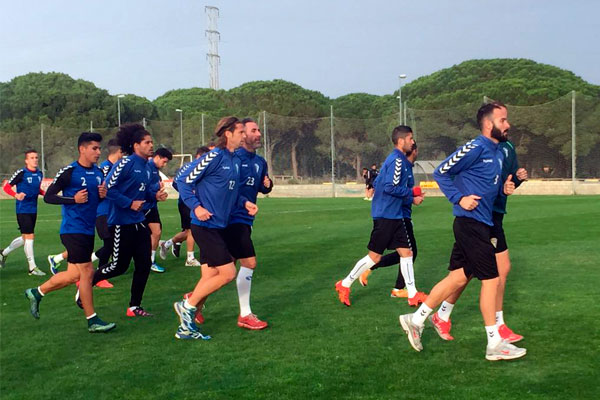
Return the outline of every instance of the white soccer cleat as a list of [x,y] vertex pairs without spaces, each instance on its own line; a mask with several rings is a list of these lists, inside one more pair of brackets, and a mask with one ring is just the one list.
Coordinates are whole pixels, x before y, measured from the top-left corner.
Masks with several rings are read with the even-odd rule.
[[423,350],[421,342],[421,337],[423,329],[423,326],[420,327],[412,323],[412,319],[413,313],[400,315],[399,320],[402,327],[408,337],[409,341],[411,345],[415,350],[419,352]]
[[513,345],[509,343],[505,340],[503,340],[494,348],[486,347],[486,359],[492,361],[504,360],[508,360],[520,358],[526,355],[527,350],[524,348],[520,348]]
[[200,267],[201,265],[201,263],[195,258],[188,258],[187,260],[186,258],[185,266],[190,267]]
[[164,244],[165,244],[165,242],[164,240],[160,240],[159,243],[159,256],[162,260],[166,260],[167,253],[167,249]]

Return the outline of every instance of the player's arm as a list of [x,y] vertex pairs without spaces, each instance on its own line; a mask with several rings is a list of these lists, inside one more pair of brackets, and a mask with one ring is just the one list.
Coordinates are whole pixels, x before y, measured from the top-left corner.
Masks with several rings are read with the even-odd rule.
[[75,197],[67,197],[59,194],[70,185],[73,169],[72,167],[67,167],[60,170],[51,184],[48,188],[44,197],[44,201],[49,204],[75,204],[76,202]]
[[122,158],[118,163],[116,163],[110,171],[105,180],[105,184],[107,189],[106,198],[113,202],[117,206],[120,208],[127,209],[131,207],[133,200],[126,196],[121,191],[122,187],[121,182],[125,179],[123,178],[130,170],[133,163],[126,158]]
[[11,187],[15,186],[23,180],[23,177],[25,172],[22,168],[13,174],[10,179],[6,181],[3,187],[4,192],[12,197],[16,198],[17,200],[21,200],[25,197],[19,199],[20,196],[17,197],[17,193]]
[[461,193],[454,184],[454,177],[463,171],[468,169],[478,158],[482,150],[480,146],[469,142],[457,150],[444,160],[434,171],[434,178],[441,190],[451,203],[458,204],[463,197],[474,195],[471,193]]
[[264,194],[267,194],[271,192],[273,187],[273,183],[272,179],[268,176],[268,168],[266,163],[265,163],[263,171],[261,175],[261,177],[259,185],[259,191]]
[[412,195],[412,190],[406,186],[407,178],[402,172],[404,162],[399,156],[394,162],[392,166],[385,171],[385,174],[379,174],[375,179],[383,179],[383,192],[391,195],[403,199]]

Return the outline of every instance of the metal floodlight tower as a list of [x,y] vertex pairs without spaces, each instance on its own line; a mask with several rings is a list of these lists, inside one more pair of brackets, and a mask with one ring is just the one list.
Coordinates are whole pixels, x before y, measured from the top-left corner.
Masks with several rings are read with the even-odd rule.
[[207,59],[209,64],[209,85],[211,89],[219,90],[219,71],[220,57],[218,53],[218,46],[220,39],[220,34],[217,29],[217,22],[219,15],[219,8],[212,6],[205,6],[205,10],[208,20],[207,30],[204,32],[209,42],[209,47],[207,55]]

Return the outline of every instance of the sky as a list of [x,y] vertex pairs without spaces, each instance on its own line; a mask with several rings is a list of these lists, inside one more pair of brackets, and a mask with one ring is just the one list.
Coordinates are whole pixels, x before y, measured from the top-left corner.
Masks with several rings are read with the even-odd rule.
[[405,0],[369,1],[347,0],[252,0],[101,0],[30,0],[26,1],[0,0],[0,83],[30,72],[64,72],[75,78],[89,80],[112,94],[129,93],[153,99],[172,89],[209,86],[205,5],[219,7],[218,29],[220,33],[220,88],[229,89],[254,80],[285,79],[333,98],[352,93],[390,94],[398,88],[400,74],[407,74],[404,83],[471,59],[506,58],[525,58],[567,69],[591,83],[600,85],[600,45],[596,42],[600,34],[600,2],[593,0],[470,0],[435,0],[423,1]]

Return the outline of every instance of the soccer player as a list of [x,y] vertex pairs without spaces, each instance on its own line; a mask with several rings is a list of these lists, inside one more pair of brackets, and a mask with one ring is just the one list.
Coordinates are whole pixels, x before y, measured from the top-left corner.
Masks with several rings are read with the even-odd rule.
[[[413,255],[413,265],[416,261],[417,255],[417,244],[414,233],[412,218],[412,205],[415,197],[420,197],[425,198],[419,186],[415,188],[415,182],[413,172],[413,167],[418,155],[417,143],[413,143],[412,149],[406,155],[408,161],[405,165],[405,170],[408,176],[408,182],[407,186],[413,190],[412,196],[407,196],[403,204],[403,209],[404,221],[410,241]],[[408,292],[405,288],[405,282],[400,265],[400,257],[398,252],[393,252],[382,257],[380,262],[379,262],[359,276],[359,281],[362,286],[367,286],[370,273],[376,269],[393,265],[399,265],[397,279],[394,287],[391,292],[391,297],[398,298],[408,298]],[[424,199],[419,199],[418,202],[421,203]]]
[[[178,210],[180,215],[181,231],[168,240],[159,242],[159,254],[162,259],[166,259],[166,255],[169,248],[171,249],[173,256],[179,258],[182,242],[186,240],[187,254],[185,266],[196,267],[200,267],[201,265],[199,261],[195,258],[194,249],[194,239],[190,232],[191,224],[191,211],[185,204],[180,195],[178,198]],[[189,162],[181,167],[177,172],[173,181],[173,189],[178,190],[176,182],[177,177],[193,163]],[[210,151],[209,147],[203,146],[196,149],[195,160]]]
[[[503,218],[506,213],[507,196],[501,192],[493,204],[492,217],[493,225],[491,229],[491,239],[494,246],[496,262],[499,275],[499,284],[496,299],[496,324],[501,338],[511,343],[515,343],[523,339],[523,336],[515,333],[504,323],[503,303],[506,281],[511,265],[506,239],[503,227]],[[527,180],[528,176],[527,170],[519,167],[516,152],[512,143],[508,140],[499,142],[498,146],[504,157],[502,165],[502,180],[504,181],[511,175],[516,188],[520,186],[523,181]],[[464,285],[443,302],[437,312],[430,316],[430,320],[439,336],[445,340],[454,340],[450,333],[451,327],[450,315],[465,286]]]
[[79,156],[78,160],[61,169],[48,189],[43,199],[50,204],[62,204],[62,221],[60,229],[60,238],[68,253],[67,270],[54,275],[39,287],[27,289],[24,294],[30,300],[30,311],[34,318],[39,319],[39,304],[45,295],[79,281],[79,291],[82,305],[86,316],[89,333],[106,332],[115,328],[116,324],[103,322],[94,311],[92,285],[94,270],[91,259],[94,246],[94,229],[96,210],[100,199],[106,195],[106,189],[103,182],[103,174],[96,164],[100,155],[100,144],[102,137],[99,133],[83,132],[78,139]]
[[176,181],[183,200],[192,212],[192,234],[199,247],[202,266],[202,276],[191,294],[186,299],[173,305],[180,319],[180,325],[175,335],[179,339],[211,339],[201,333],[194,320],[198,305],[207,299],[205,298],[236,278],[236,269],[231,252],[235,245],[225,233],[231,213],[236,205],[243,206],[250,215],[254,216],[258,210],[257,206],[239,193],[241,160],[233,151],[240,147],[245,136],[244,125],[235,117],[226,117],[221,119],[217,125],[215,134],[219,139],[217,147],[194,162]]
[[[408,294],[408,302],[409,306],[415,306],[424,301],[427,296],[425,293],[417,291],[414,277],[412,245],[404,221],[403,204],[412,197],[412,189],[408,187],[408,175],[406,167],[408,161],[405,155],[412,147],[414,142],[411,127],[401,125],[394,128],[391,138],[395,148],[382,165],[381,171],[374,183],[375,191],[372,206],[373,227],[368,247],[369,253],[357,262],[346,278],[336,283],[335,288],[338,293],[339,301],[350,307],[350,288],[353,282],[363,273],[381,260],[381,256],[386,249],[395,250],[399,253],[402,273],[405,277]],[[414,197],[412,201],[416,205],[423,201],[423,197]]]
[[124,274],[128,270],[130,262],[133,258],[135,268],[132,280],[130,302],[126,313],[127,317],[146,317],[153,316],[142,308],[141,303],[151,267],[151,244],[150,231],[144,223],[145,218],[142,207],[145,202],[154,199],[161,201],[166,200],[167,195],[163,188],[150,185],[150,171],[147,166],[149,157],[153,154],[153,141],[149,132],[140,124],[125,124],[120,127],[117,136],[118,143],[126,156],[113,166],[105,180],[107,191],[106,197],[109,202],[109,208],[107,221],[114,241],[112,259],[110,263],[99,268],[94,275],[93,283]]
[[[152,248],[151,255],[151,270],[158,273],[162,273],[166,270],[155,262],[156,250],[158,247],[162,231],[162,222],[161,222],[156,199],[150,199],[144,203],[142,209],[145,215],[145,224],[149,227],[151,234],[151,244]],[[172,158],[172,152],[165,148],[158,148],[152,157],[148,162],[148,168],[150,171],[150,184],[156,191],[163,186],[159,173],[159,170],[165,167]]]
[[417,351],[422,351],[421,337],[425,320],[438,305],[451,294],[467,284],[470,277],[474,276],[481,281],[480,306],[488,341],[486,352],[486,360],[502,360],[519,358],[526,354],[526,350],[515,346],[503,340],[499,334],[495,319],[496,298],[499,281],[494,249],[490,239],[490,228],[493,224],[492,217],[492,207],[501,189],[507,196],[513,193],[515,185],[510,175],[503,184],[501,179],[503,157],[498,148],[498,143],[505,140],[510,125],[507,118],[507,109],[502,103],[494,102],[482,106],[477,112],[477,122],[481,130],[481,135],[465,144],[442,162],[435,170],[434,177],[445,196],[454,204],[453,211],[455,218],[453,226],[455,241],[450,259],[449,274],[433,288],[426,300],[415,313],[402,315],[399,319],[412,347]]
[[[38,168],[38,153],[34,150],[27,150],[25,153],[25,167],[16,171],[9,180],[5,182],[3,189],[6,193],[16,199],[16,213],[17,221],[21,235],[14,239],[9,246],[4,249],[0,252],[0,269],[4,267],[8,254],[19,247],[24,246],[24,250],[28,265],[29,275],[33,275],[42,276],[46,274],[38,268],[35,261],[33,245],[34,243],[34,232],[37,216],[37,202],[39,194],[45,195],[40,186],[44,175]],[[16,185],[16,192],[11,188]]]

